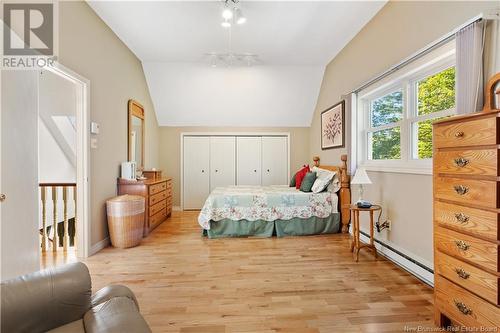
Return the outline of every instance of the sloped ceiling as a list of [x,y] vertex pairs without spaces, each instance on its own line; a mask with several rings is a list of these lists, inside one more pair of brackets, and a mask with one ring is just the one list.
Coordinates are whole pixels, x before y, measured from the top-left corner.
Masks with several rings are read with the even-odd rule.
[[[88,2],[96,12],[138,57],[142,62],[159,123],[166,126],[309,126],[311,121],[326,64],[331,60],[384,5],[385,1],[243,1],[239,4],[248,20],[244,25],[234,27],[230,31],[221,27],[222,1],[174,1],[94,1]],[[228,52],[259,54],[261,64],[250,67],[210,67],[204,54],[214,52]]]

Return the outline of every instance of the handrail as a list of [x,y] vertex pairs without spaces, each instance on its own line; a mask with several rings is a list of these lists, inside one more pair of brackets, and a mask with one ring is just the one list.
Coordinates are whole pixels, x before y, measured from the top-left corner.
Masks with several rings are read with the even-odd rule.
[[71,187],[76,187],[77,184],[75,183],[39,183],[39,187],[60,187],[64,186]]

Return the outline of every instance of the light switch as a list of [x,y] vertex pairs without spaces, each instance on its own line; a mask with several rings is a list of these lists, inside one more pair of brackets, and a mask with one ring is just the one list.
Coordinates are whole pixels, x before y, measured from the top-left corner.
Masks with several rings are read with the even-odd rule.
[[90,130],[91,134],[99,134],[100,129],[99,124],[95,122],[91,122],[91,128]]

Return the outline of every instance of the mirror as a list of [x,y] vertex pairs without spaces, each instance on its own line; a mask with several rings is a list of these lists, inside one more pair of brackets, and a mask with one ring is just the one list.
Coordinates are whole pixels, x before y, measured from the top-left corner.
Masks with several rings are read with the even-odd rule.
[[142,105],[137,102],[133,100],[129,100],[128,105],[128,161],[135,161],[137,166],[137,171],[143,171],[144,167],[144,144],[145,132],[144,109]]

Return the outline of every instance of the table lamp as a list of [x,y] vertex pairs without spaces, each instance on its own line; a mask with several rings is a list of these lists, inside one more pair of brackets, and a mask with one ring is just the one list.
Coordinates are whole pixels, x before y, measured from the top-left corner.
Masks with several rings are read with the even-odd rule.
[[351,181],[351,184],[359,185],[359,198],[357,202],[358,203],[364,202],[363,201],[363,185],[372,184],[372,183],[366,172],[366,170],[362,168],[358,168],[356,171],[354,176]]

